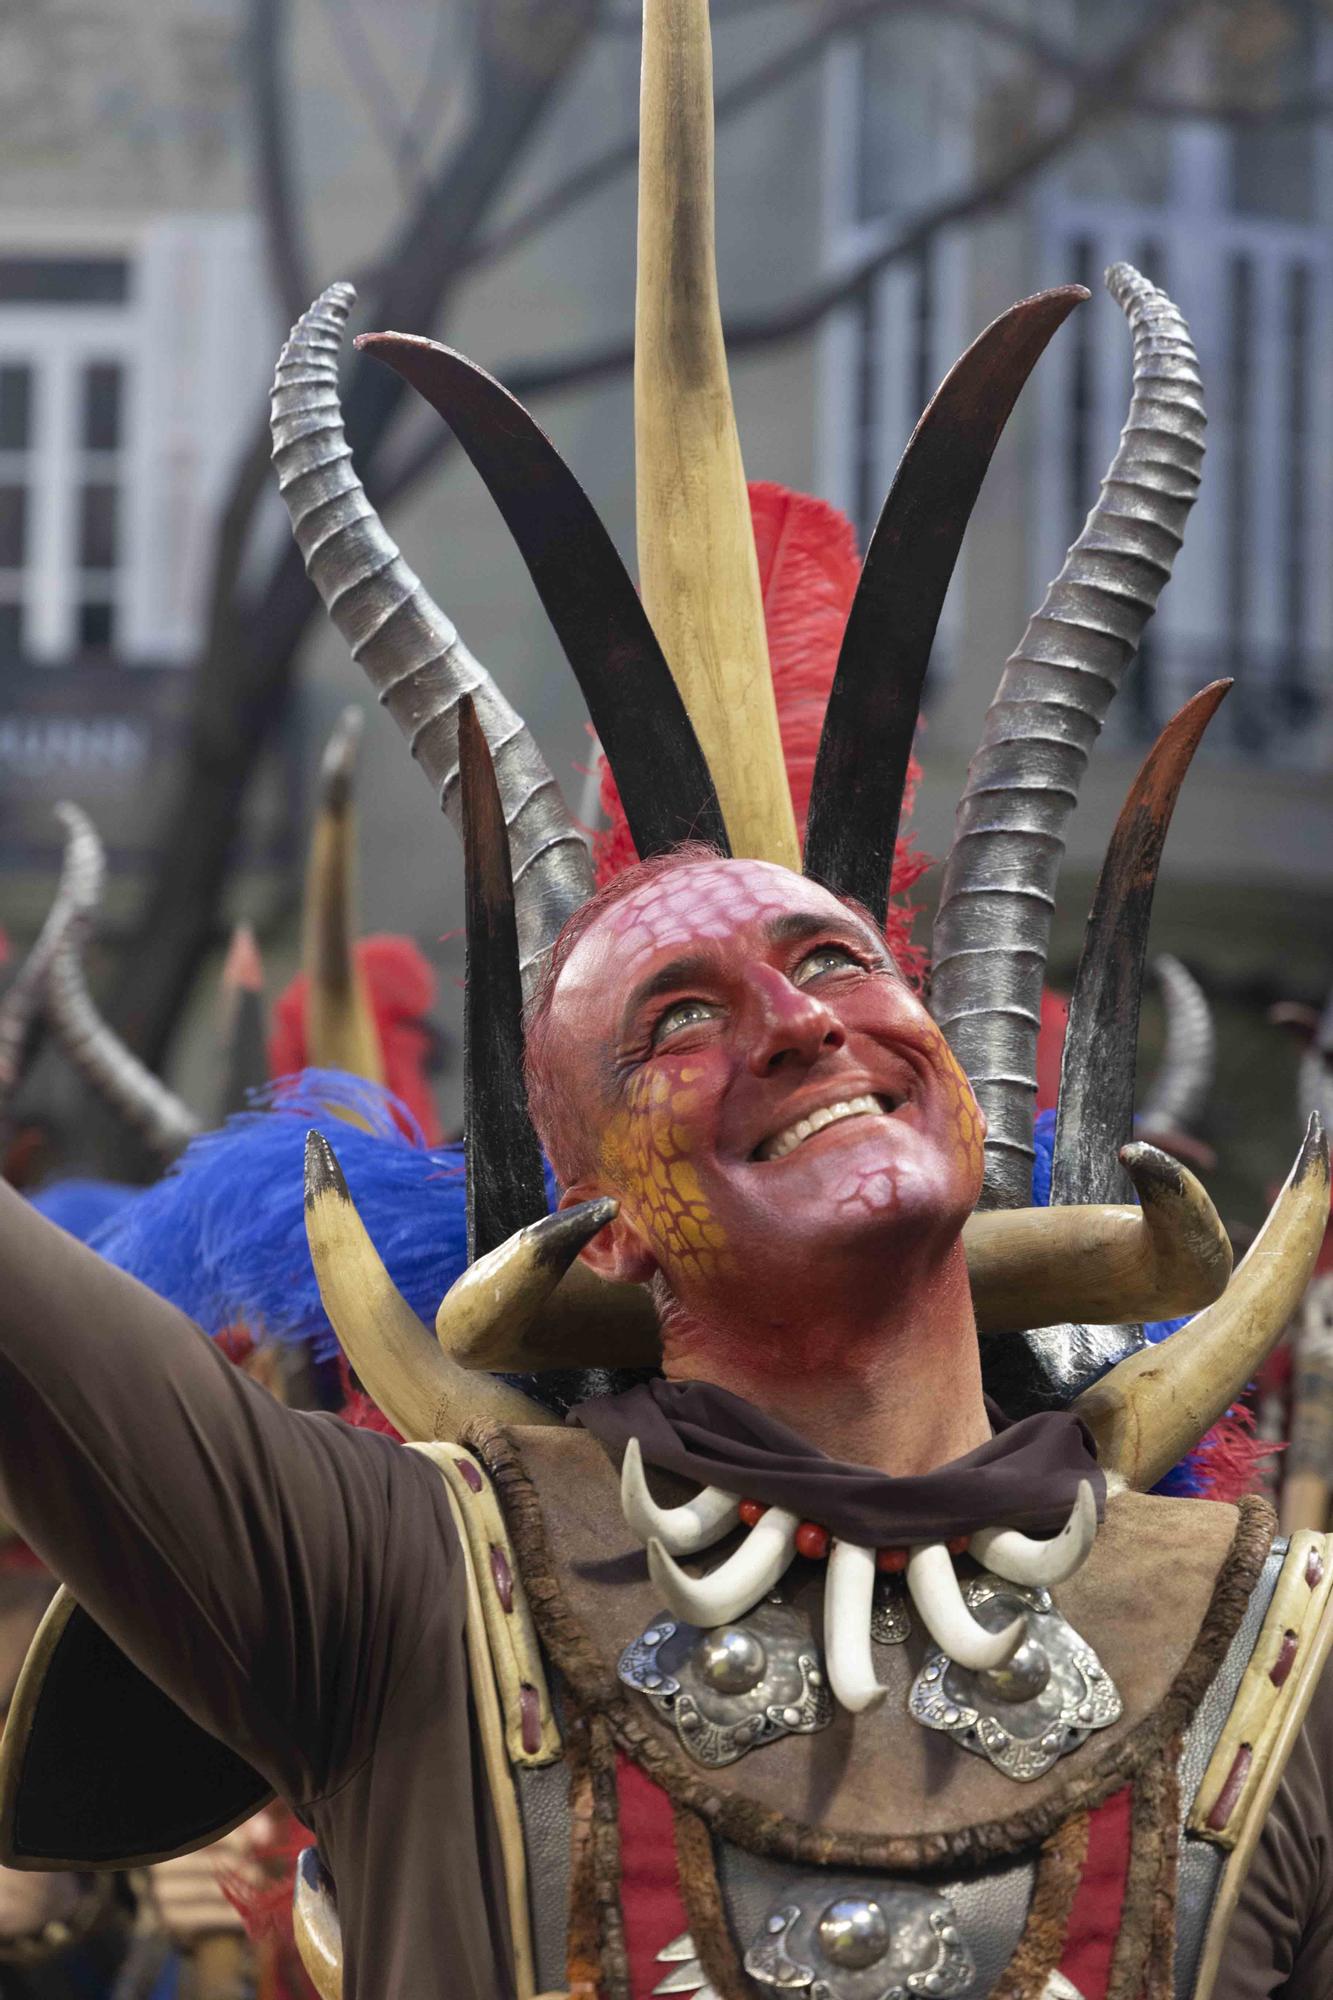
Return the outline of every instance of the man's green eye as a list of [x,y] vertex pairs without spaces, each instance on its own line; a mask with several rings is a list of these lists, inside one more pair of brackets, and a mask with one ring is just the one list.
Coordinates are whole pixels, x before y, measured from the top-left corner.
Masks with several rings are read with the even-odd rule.
[[687,1000],[675,1004],[662,1015],[655,1025],[652,1036],[652,1044],[655,1048],[667,1037],[683,1028],[694,1026],[715,1018],[720,1010],[715,1004],[694,1000]]
[[818,948],[807,955],[797,966],[792,975],[793,983],[801,987],[828,972],[844,970],[850,967],[861,969],[860,962],[851,950],[841,945],[829,944]]

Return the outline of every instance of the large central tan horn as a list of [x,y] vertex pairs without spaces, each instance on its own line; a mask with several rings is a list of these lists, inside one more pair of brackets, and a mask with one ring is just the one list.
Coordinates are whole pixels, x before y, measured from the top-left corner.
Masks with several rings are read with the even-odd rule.
[[[1050,1324],[1065,1314],[1087,1324],[1166,1319],[1197,1311],[1221,1298],[1231,1274],[1232,1250],[1207,1192],[1180,1163],[1138,1142],[1120,1153],[1142,1205],[1095,1205],[977,1213],[964,1226],[963,1239],[979,1331],[997,1333]],[[535,1373],[563,1367],[654,1366],[660,1361],[660,1332],[647,1288],[605,1282],[572,1258],[602,1223],[595,1216],[606,1204],[590,1203],[565,1214],[580,1219],[581,1235],[556,1228],[565,1218],[553,1217],[524,1229],[463,1274],[441,1305],[435,1325],[442,1347],[461,1367]]]
[[320,797],[308,856],[303,917],[303,963],[307,976],[306,1037],[308,1061],[316,1067],[339,1069],[378,1084],[384,1081],[383,1055],[365,982],[356,961],[356,820],[353,791],[354,764],[365,718],[353,704],[344,710],[325,750],[320,772]]
[[360,1219],[333,1151],[321,1134],[310,1132],[306,1143],[305,1208],[307,1235],[322,1303],[348,1360],[371,1397],[407,1440],[419,1442],[459,1439],[466,1425],[475,1420],[523,1424],[555,1422],[554,1417],[507,1384],[464,1370],[448,1358],[393,1283]]
[[1322,1123],[1314,1114],[1291,1175],[1264,1226],[1221,1299],[1164,1342],[1138,1351],[1078,1398],[1073,1407],[1094,1434],[1100,1462],[1109,1475],[1140,1491],[1153,1486],[1225,1413],[1272,1349],[1303,1295],[1322,1243],[1329,1216],[1329,1163]]
[[712,774],[733,853],[800,868],[800,852],[777,722],[751,516],[728,375],[717,290],[714,245],[712,64],[707,0],[644,0],[635,347],[635,418],[638,564],[643,600]]

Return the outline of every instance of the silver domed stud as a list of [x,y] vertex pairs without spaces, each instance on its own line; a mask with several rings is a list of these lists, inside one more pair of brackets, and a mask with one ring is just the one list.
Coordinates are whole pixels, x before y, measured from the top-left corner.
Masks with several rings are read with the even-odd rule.
[[1011,1704],[1028,1701],[1040,1695],[1048,1684],[1051,1674],[1051,1661],[1044,1647],[1031,1637],[1022,1643],[1009,1661],[976,1675],[978,1688],[998,1702]]
[[889,1925],[880,1903],[868,1898],[844,1897],[830,1903],[819,1919],[817,1933],[820,1945],[831,1963],[848,1970],[860,1970],[877,1963],[887,1952],[890,1942]]
[[758,1685],[764,1675],[767,1664],[766,1650],[757,1636],[743,1627],[725,1627],[706,1633],[699,1643],[696,1654],[700,1674],[706,1683],[720,1694],[745,1694]]

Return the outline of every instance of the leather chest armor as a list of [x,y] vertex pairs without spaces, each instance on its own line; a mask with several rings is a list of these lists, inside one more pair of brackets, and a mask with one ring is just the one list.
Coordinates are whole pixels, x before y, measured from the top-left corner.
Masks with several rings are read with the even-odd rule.
[[[499,1492],[508,1537],[503,1559],[523,1581],[540,1640],[564,1754],[513,1765],[525,1857],[534,1993],[575,1990],[580,1926],[603,1993],[715,1996],[810,1993],[812,2000],[893,2000],[915,1994],[1099,2000],[1059,1971],[1081,1882],[1101,1851],[1120,1840],[1126,1861],[1115,1962],[1122,1985],[1138,1952],[1147,1993],[1193,1995],[1218,1894],[1246,1788],[1215,1767],[1232,1754],[1224,1733],[1264,1646],[1275,1601],[1313,1661],[1327,1590],[1322,1537],[1304,1537],[1299,1552],[1274,1541],[1266,1508],[1117,1496],[1085,1570],[1055,1592],[1061,1610],[1104,1657],[1125,1698],[1120,1718],[1027,1785],[916,1723],[906,1697],[928,1641],[908,1637],[883,1675],[891,1689],[880,1710],[764,1742],[719,1769],[691,1761],[670,1721],[616,1673],[623,1650],[662,1616],[640,1552],[620,1521],[613,1467],[583,1433],[536,1431],[482,1436],[473,1441]],[[650,1984],[634,1965],[636,1850],[646,1792],[659,1798],[657,1849],[676,1838],[682,1913],[679,1932],[659,1941]],[[821,1587],[816,1566],[798,1564],[782,1594],[798,1612]],[[1163,1904],[1175,1913],[1170,1938],[1162,1939]],[[1293,1577],[1305,1596],[1293,1611]]]

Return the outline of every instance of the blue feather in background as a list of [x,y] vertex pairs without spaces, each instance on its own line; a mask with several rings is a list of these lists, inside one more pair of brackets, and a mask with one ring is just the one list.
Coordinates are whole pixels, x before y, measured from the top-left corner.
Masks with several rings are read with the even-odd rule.
[[[313,1127],[326,1136],[337,1155],[359,1214],[397,1287],[429,1325],[441,1298],[466,1266],[465,1177],[461,1144],[430,1150],[403,1104],[378,1087],[339,1072],[308,1070],[280,1081],[257,1098],[258,1109],[232,1117],[221,1129],[198,1137],[162,1180],[111,1215],[89,1238],[92,1248],[178,1306],[212,1335],[242,1323],[257,1341],[308,1342],[317,1362],[337,1356],[337,1341],[323,1311],[306,1240],[303,1199],[305,1135]],[[361,1129],[336,1115],[350,1110],[370,1129]]]

